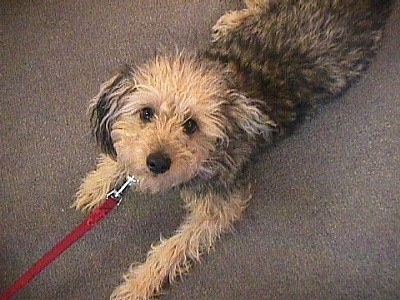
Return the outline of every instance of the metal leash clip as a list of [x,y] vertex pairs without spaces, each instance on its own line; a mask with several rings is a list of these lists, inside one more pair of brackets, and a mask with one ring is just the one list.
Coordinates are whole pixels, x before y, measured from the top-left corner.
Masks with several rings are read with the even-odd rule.
[[107,194],[107,198],[111,197],[116,200],[118,201],[118,205],[119,205],[122,198],[122,196],[123,192],[133,184],[136,184],[140,181],[133,176],[127,176],[127,178],[125,182],[123,184],[118,190],[114,189]]

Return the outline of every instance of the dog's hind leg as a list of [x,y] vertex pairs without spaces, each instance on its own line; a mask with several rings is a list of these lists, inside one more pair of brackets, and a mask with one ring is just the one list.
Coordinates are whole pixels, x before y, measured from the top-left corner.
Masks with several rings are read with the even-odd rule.
[[244,0],[246,8],[239,10],[230,11],[221,16],[217,23],[213,26],[212,31],[212,36],[213,42],[223,38],[223,36],[241,26],[247,19],[252,18],[260,11],[264,10],[266,11],[270,9],[276,4],[276,0]]
[[278,0],[244,0],[245,3],[248,8],[253,9],[260,9],[262,7],[266,7],[272,3],[276,2]]
[[161,240],[160,244],[153,246],[144,264],[132,267],[130,271],[124,276],[125,282],[114,291],[111,298],[117,300],[148,299],[160,294],[163,283],[172,282],[179,276],[188,271],[193,261],[199,260],[202,253],[210,251],[213,247],[215,240],[224,232],[230,229],[233,222],[237,220],[241,215],[250,197],[248,189],[230,195],[230,199],[224,199],[219,195],[212,193],[200,198],[193,196],[187,196],[183,195],[188,204],[189,213],[185,221],[177,231],[175,235],[168,239]]

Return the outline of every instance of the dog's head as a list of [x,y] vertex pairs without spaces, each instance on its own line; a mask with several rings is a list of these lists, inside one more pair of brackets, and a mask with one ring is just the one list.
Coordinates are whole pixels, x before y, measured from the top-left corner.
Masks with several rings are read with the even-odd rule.
[[[222,69],[199,61],[193,58],[186,58],[181,55],[176,57],[160,57],[136,70],[128,69],[118,74],[102,85],[100,92],[90,103],[90,110],[92,115],[93,131],[103,151],[126,166],[127,171],[139,179],[141,190],[152,192],[163,191],[188,181],[197,176],[208,178],[214,175],[210,167],[218,155],[229,147],[229,141],[232,135],[245,135],[245,139],[269,132],[268,118],[260,111],[256,101],[247,98],[228,87],[226,75]],[[227,160],[236,160],[231,157]]]

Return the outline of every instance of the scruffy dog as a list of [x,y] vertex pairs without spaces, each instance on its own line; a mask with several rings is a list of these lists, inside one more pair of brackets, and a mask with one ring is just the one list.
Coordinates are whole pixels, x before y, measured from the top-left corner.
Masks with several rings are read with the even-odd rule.
[[286,134],[301,117],[320,100],[334,97],[344,91],[366,66],[377,47],[389,1],[369,0],[247,0],[245,9],[228,13],[220,18],[213,28],[212,40],[207,48],[195,56],[181,54],[173,56],[160,56],[137,69],[127,68],[103,84],[99,93],[90,103],[94,133],[104,153],[100,158],[96,170],[88,174],[78,191],[74,206],[79,209],[88,210],[100,204],[113,187],[122,183],[129,174],[140,180],[135,188],[143,192],[158,193],[177,187],[189,213],[174,236],[164,240],[152,248],[143,264],[130,268],[123,284],[113,292],[111,299],[149,299],[159,294],[164,283],[171,282],[189,269],[193,261],[199,260],[201,254],[210,250],[218,237],[240,218],[251,196],[250,189],[243,172],[251,159],[260,149]]

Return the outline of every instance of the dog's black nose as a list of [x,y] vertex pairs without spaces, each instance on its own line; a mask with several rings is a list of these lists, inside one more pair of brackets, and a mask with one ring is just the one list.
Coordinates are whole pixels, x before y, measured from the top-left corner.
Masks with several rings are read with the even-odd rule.
[[149,155],[146,162],[149,169],[149,170],[155,174],[160,174],[164,173],[169,170],[171,165],[171,161],[170,157],[166,154],[161,152],[157,152]]

